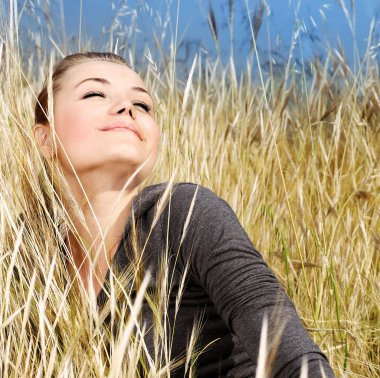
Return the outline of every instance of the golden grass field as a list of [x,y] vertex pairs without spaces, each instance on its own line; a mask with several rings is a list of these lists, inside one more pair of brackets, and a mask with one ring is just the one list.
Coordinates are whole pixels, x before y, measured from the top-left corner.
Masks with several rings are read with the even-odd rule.
[[[240,78],[235,71],[233,59],[225,66],[218,60],[196,58],[187,78],[183,80],[176,78],[174,57],[159,51],[163,58],[157,70],[149,61],[141,72],[156,100],[156,116],[162,132],[160,157],[153,175],[146,184],[168,181],[192,181],[210,188],[230,204],[253,242],[282,283],[312,337],[326,354],[337,376],[358,377],[380,377],[379,316],[380,290],[379,275],[380,229],[380,87],[378,62],[367,53],[355,73],[338,51],[328,51],[326,62],[315,61],[307,62],[310,74],[292,72],[290,57],[283,78],[258,72],[259,80],[253,80],[246,69]],[[1,33],[0,48],[0,165],[0,377],[97,377],[136,376],[137,361],[144,353],[143,329],[136,327],[134,320],[144,295],[144,281],[140,286],[140,294],[123,309],[116,309],[112,300],[109,308],[120,317],[121,328],[117,338],[112,338],[102,324],[93,297],[75,293],[64,283],[70,280],[58,253],[59,237],[65,230],[65,214],[53,193],[54,189],[32,139],[33,112],[35,96],[49,71],[49,60],[36,50],[35,56],[23,56],[16,16],[10,14]],[[145,376],[169,376],[170,364],[164,357],[152,357],[145,367]],[[50,199],[55,218],[64,220],[59,224],[48,217],[46,198]],[[113,353],[109,356],[104,352],[107,339],[111,342]],[[159,341],[165,340],[165,330],[158,328]],[[259,64],[254,50],[250,64]],[[196,364],[188,369],[196,375]],[[27,214],[23,222],[19,214]],[[123,294],[119,285],[116,294]],[[135,274],[132,268],[128,280]]]

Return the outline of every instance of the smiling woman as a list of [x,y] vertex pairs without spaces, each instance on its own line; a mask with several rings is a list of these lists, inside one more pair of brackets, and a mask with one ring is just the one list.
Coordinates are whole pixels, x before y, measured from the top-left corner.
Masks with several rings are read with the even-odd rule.
[[[160,131],[153,117],[153,102],[151,97],[139,75],[128,67],[121,58],[112,54],[73,54],[56,65],[53,76],[54,110],[54,128],[48,121],[47,85],[41,90],[36,107],[36,123],[33,130],[41,152],[46,159],[52,159],[58,162],[78,203],[87,202],[82,208],[88,230],[71,214],[75,226],[87,245],[93,245],[93,252],[103,246],[107,252],[100,255],[96,272],[101,277],[100,282],[94,277],[95,292],[99,293],[108,265],[107,260],[111,260],[115,250],[115,243],[120,239],[126,218],[129,212],[131,199],[137,194],[138,185],[145,179],[153,167],[157,156]],[[90,261],[85,258],[86,253],[78,244],[73,235],[68,234],[68,239],[76,251],[73,256],[81,274],[84,285],[88,287],[88,274],[90,270]],[[113,213],[112,208],[125,183],[125,178],[134,177],[127,189],[123,191],[120,205]],[[109,228],[107,235],[105,228]],[[91,199],[88,203],[86,197]]]
[[[143,274],[149,267],[152,275],[149,288],[154,291],[159,283],[163,266],[167,265],[171,285],[165,312],[169,333],[166,341],[170,346],[169,360],[177,361],[187,354],[194,324],[202,318],[201,332],[197,341],[198,350],[208,347],[197,359],[197,376],[224,376],[247,377],[259,374],[264,365],[259,363],[261,327],[266,324],[271,343],[264,355],[267,371],[278,377],[298,377],[302,369],[307,369],[310,377],[333,377],[333,373],[324,355],[307,334],[292,304],[274,275],[252,244],[229,205],[209,190],[191,183],[163,184],[149,186],[140,191],[139,187],[152,171],[158,154],[160,131],[153,117],[153,101],[140,76],[126,65],[123,59],[111,53],[86,53],[68,56],[56,65],[52,76],[54,104],[53,115],[49,123],[47,85],[43,88],[36,106],[36,121],[33,131],[42,156],[49,162],[60,166],[74,199],[79,205],[82,217],[67,209],[74,226],[68,232],[65,239],[69,252],[67,267],[74,281],[78,272],[85,288],[96,295],[98,307],[102,306],[109,295],[109,278],[116,272],[127,271],[136,260],[136,250],[142,252],[137,257]],[[154,327],[156,315],[152,309],[152,301],[147,299],[142,306],[141,314],[142,324],[147,331],[144,336],[146,360],[160,356],[163,346],[157,344]],[[172,374],[183,378],[189,365],[186,363]],[[133,232],[137,234],[138,249],[132,239]],[[148,364],[142,360],[140,366],[142,373]],[[179,291],[181,298],[180,307],[177,300]]]
[[[121,166],[125,169],[132,168],[134,172],[138,166],[151,155],[151,163],[146,166],[145,171],[148,172],[154,163],[157,153],[159,137],[159,130],[152,115],[153,102],[140,77],[125,65],[109,61],[86,61],[75,65],[52,81],[60,83],[54,90],[54,119],[55,133],[58,143],[55,153],[69,176],[73,174],[73,168],[79,175],[83,170],[104,168],[113,162],[115,169],[121,169],[119,163],[128,159],[129,164]],[[40,111],[36,118],[35,134],[46,143],[44,151],[51,153],[52,141],[53,136],[44,113]],[[104,132],[120,130],[127,131],[121,141],[120,136]],[[124,147],[126,137],[129,141],[129,149]],[[137,143],[136,135],[141,143]],[[112,144],[112,148],[108,148],[108,144]]]

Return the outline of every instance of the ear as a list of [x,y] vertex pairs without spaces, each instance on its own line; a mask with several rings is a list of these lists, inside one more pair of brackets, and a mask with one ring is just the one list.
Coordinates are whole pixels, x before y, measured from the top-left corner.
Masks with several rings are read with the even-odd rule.
[[34,137],[37,143],[40,153],[47,159],[51,159],[53,156],[53,150],[51,134],[51,129],[49,125],[39,123],[34,125],[33,130]]

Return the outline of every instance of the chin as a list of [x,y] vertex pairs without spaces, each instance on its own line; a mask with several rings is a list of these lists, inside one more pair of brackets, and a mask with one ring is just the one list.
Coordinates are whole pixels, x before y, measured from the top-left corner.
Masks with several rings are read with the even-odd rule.
[[151,172],[154,165],[154,161],[145,161],[148,159],[145,156],[140,158],[136,156],[127,156],[115,156],[107,161],[103,161],[102,165],[107,166],[114,171],[128,172],[130,174],[135,171],[146,172]]

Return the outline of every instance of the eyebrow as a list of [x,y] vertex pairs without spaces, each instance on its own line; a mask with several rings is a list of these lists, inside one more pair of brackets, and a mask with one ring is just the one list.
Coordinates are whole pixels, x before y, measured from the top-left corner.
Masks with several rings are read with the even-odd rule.
[[[101,84],[110,85],[111,83],[107,80],[103,78],[94,77],[92,78],[87,78],[81,81],[77,84],[76,84],[74,88],[76,88],[80,85],[88,81],[93,81],[101,83]],[[150,96],[151,97],[150,93],[145,89],[141,87],[135,86],[131,88],[133,90],[144,93]]]
[[133,90],[144,93],[150,96],[151,97],[150,93],[145,89],[141,87],[134,87],[136,86],[132,87],[132,91]]
[[87,78],[81,81],[77,84],[76,84],[74,88],[78,88],[77,87],[85,82],[90,81],[94,81],[99,82],[103,84],[109,85],[110,83],[109,81],[103,78],[99,78],[96,77],[92,78]]

